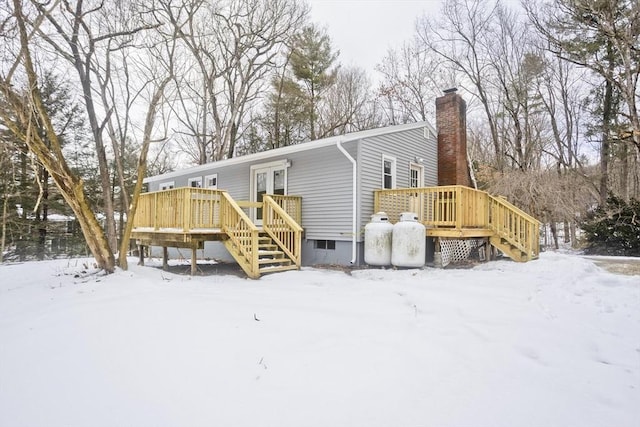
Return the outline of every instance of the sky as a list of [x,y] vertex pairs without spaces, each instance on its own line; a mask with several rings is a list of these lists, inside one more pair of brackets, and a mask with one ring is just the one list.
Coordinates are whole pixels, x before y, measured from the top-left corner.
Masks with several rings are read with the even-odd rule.
[[382,60],[389,48],[397,47],[412,37],[414,33],[416,19],[426,13],[437,13],[440,8],[441,0],[435,0],[308,0],[311,10],[311,17],[312,21],[326,28],[336,48],[340,51],[339,62],[345,66],[356,65],[365,69],[373,77],[374,67]]
[[[416,20],[424,15],[439,14],[443,0],[306,0],[311,7],[311,17],[312,21],[327,29],[335,48],[340,51],[339,62],[345,66],[356,65],[365,69],[371,78],[376,79],[375,67],[384,57],[390,48],[396,48],[412,38],[415,33]],[[503,0],[503,4],[515,9],[519,9],[519,0]]]

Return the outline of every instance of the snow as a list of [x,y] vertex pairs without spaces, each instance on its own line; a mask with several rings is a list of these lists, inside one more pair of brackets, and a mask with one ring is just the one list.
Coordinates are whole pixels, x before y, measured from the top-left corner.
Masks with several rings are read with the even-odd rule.
[[523,264],[500,260],[469,269],[358,270],[349,275],[339,271],[308,269],[268,275],[254,281],[231,275],[183,276],[139,266],[107,276],[96,274],[86,260],[60,260],[0,266],[0,426],[582,426],[639,426],[640,417],[640,277],[609,274],[589,260],[571,254],[543,253],[539,260]]

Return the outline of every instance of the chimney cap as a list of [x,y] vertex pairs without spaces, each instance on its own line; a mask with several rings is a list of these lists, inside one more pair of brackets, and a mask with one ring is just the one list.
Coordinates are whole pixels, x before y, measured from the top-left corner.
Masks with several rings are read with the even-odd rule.
[[453,87],[451,88],[445,89],[442,91],[446,94],[453,93],[457,92],[457,87]]

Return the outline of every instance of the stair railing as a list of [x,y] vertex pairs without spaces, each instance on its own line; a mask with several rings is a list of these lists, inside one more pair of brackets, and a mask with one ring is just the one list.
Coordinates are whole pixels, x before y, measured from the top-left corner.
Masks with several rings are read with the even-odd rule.
[[540,222],[503,198],[489,195],[489,218],[488,225],[499,237],[504,239],[519,250],[526,254],[527,259],[537,258],[539,254],[539,232]]
[[229,194],[225,191],[221,191],[222,196],[220,210],[221,208],[222,229],[233,243],[242,257],[242,260],[238,260],[240,264],[250,277],[259,277],[258,244],[259,230],[246,214]]
[[263,216],[262,221],[264,230],[287,256],[295,263],[298,268],[301,264],[301,246],[303,229],[270,195],[263,196]]

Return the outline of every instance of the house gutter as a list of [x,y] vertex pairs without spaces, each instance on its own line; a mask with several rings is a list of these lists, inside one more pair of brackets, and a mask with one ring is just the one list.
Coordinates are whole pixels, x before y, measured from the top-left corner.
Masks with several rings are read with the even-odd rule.
[[357,256],[357,162],[342,146],[343,139],[339,138],[336,142],[336,146],[341,153],[352,163],[352,237],[352,257],[350,264],[355,264]]

